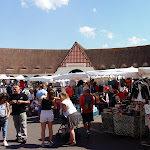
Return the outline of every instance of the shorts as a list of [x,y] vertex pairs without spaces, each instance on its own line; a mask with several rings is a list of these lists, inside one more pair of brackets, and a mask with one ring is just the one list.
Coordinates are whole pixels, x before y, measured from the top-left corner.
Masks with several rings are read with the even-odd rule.
[[54,119],[53,110],[52,109],[50,110],[41,110],[40,121],[41,122],[52,122]]
[[91,113],[85,113],[83,114],[82,112],[81,116],[82,114],[83,123],[94,121],[93,116],[93,112]]
[[42,106],[40,104],[38,107],[38,113],[41,113]]

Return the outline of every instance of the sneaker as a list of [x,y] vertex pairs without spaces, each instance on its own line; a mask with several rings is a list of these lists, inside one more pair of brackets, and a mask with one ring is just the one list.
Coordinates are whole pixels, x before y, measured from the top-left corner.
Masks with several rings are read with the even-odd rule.
[[21,138],[22,137],[17,137],[15,140],[15,142],[18,142]]
[[21,144],[25,144],[27,141],[24,139],[22,139]]
[[8,146],[9,146],[6,140],[5,142],[4,140],[3,145],[7,147]]
[[45,147],[45,143],[42,143],[41,146],[43,149]]
[[15,140],[19,143],[23,143],[21,142],[23,141],[21,137]]
[[49,147],[50,146],[54,145],[53,144],[52,140],[51,142],[48,142]]

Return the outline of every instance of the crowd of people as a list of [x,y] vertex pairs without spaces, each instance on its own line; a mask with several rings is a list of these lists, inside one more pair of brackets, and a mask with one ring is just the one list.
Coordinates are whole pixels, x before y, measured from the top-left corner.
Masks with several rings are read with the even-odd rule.
[[[41,124],[41,137],[42,141],[41,146],[45,148],[45,133],[46,125],[48,125],[49,133],[49,140],[48,145],[51,146],[53,145],[52,139],[53,135],[52,124],[53,121],[55,116],[55,112],[59,113],[60,109],[61,106],[63,114],[67,119],[67,122],[70,134],[70,137],[67,143],[67,144],[71,145],[75,145],[76,144],[75,133],[74,128],[78,126],[79,121],[77,109],[74,104],[72,100],[73,96],[74,98],[74,93],[71,96],[69,92],[71,91],[67,90],[68,87],[72,90],[72,86],[71,86],[66,87],[64,91],[59,90],[59,92],[56,97],[56,91],[52,88],[52,84],[49,84],[46,89],[45,84],[39,84],[38,90],[33,88],[29,89],[29,91],[26,90],[22,88],[17,84],[12,86],[12,90],[11,93],[0,93],[0,129],[2,129],[3,135],[3,144],[4,146],[8,146],[7,139],[6,141],[7,135],[7,133],[8,119],[10,115],[10,106],[12,107],[12,111],[11,113],[13,118],[14,124],[14,126],[16,130],[16,137],[15,141],[19,143],[25,144],[27,141],[27,114],[32,115],[33,108],[33,104],[35,101],[38,107],[38,113],[39,121]],[[93,105],[95,105],[95,101],[93,96],[91,95],[90,94],[90,90],[88,86],[83,86],[83,83],[82,85],[82,89],[80,89],[80,97],[78,94],[78,102],[82,110],[82,114],[84,126],[86,131],[89,136],[90,134],[90,126],[91,126],[90,122],[93,121]],[[89,107],[89,103],[90,101],[90,105]]]
[[10,92],[4,93],[4,92],[0,94],[0,128],[2,128],[3,136],[3,145],[8,146],[6,139],[7,135],[7,131],[8,119],[10,115],[10,105],[12,108],[12,113],[14,124],[16,131],[16,142],[25,144],[27,141],[27,113],[30,117],[34,111],[36,111],[35,107],[37,108],[39,120],[41,124],[41,137],[42,141],[41,146],[45,148],[45,133],[46,125],[48,125],[49,133],[49,140],[48,145],[51,146],[53,145],[52,137],[53,137],[52,123],[54,120],[54,118],[59,116],[61,109],[63,114],[67,119],[67,123],[69,128],[70,138],[67,144],[72,145],[76,144],[75,134],[74,127],[78,126],[79,120],[79,116],[78,109],[75,104],[78,104],[81,114],[87,137],[90,135],[91,122],[94,120],[93,115],[93,108],[96,107],[99,111],[99,115],[103,110],[105,108],[112,107],[119,102],[125,99],[130,97],[129,91],[131,84],[126,85],[126,86],[122,83],[123,86],[119,86],[118,82],[115,81],[104,85],[100,84],[98,85],[93,79],[88,82],[83,82],[83,80],[79,80],[77,84],[74,80],[67,86],[66,86],[64,90],[60,87],[54,89],[51,82],[47,86],[44,84],[39,82],[38,86],[33,85],[33,87],[28,90],[25,89],[23,83],[14,85],[8,90]]

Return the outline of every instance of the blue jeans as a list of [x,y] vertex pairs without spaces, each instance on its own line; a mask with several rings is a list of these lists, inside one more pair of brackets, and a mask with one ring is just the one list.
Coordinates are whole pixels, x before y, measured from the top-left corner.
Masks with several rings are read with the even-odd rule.
[[4,127],[3,127],[0,127],[0,132],[1,130],[1,128],[2,128],[3,136],[3,137],[7,137],[7,129],[8,123],[8,119],[5,119],[5,123]]

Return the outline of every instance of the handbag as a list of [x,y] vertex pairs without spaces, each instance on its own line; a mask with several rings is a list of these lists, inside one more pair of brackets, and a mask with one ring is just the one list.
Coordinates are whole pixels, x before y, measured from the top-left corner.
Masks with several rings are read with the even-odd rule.
[[0,127],[4,127],[5,123],[5,117],[0,117]]

